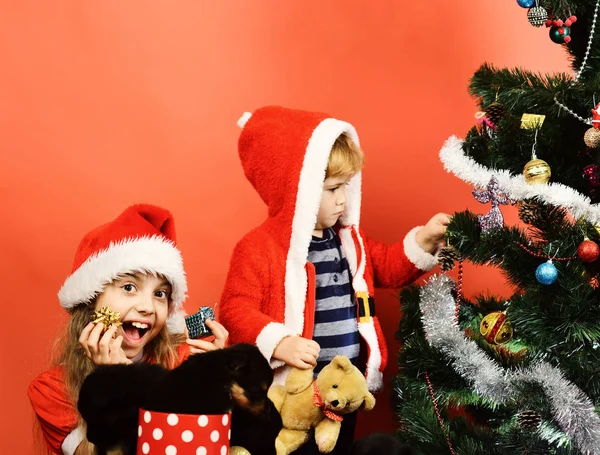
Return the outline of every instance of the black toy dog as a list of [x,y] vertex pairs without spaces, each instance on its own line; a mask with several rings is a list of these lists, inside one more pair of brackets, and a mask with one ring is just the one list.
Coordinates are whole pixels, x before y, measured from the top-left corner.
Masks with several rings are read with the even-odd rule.
[[354,442],[350,455],[414,455],[415,451],[413,449],[406,445],[401,444],[395,436],[384,433],[373,433]]
[[87,426],[87,437],[101,455],[111,451],[120,450],[123,455],[134,455],[136,451],[138,418],[139,407],[153,411],[183,414],[222,414],[232,411],[231,444],[244,447],[252,454],[275,455],[275,440],[282,426],[280,415],[267,397],[267,391],[273,379],[273,373],[268,363],[256,347],[242,344],[228,348],[192,356],[171,372],[160,366],[145,364],[100,366],[85,379],[80,391],[78,409]]

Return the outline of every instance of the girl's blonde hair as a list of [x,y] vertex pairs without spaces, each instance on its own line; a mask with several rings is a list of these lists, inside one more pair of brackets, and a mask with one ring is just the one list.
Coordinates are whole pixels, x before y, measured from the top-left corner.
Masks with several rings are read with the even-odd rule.
[[360,148],[346,133],[342,133],[336,140],[332,147],[329,159],[325,178],[354,175],[362,169],[364,165],[364,154]]

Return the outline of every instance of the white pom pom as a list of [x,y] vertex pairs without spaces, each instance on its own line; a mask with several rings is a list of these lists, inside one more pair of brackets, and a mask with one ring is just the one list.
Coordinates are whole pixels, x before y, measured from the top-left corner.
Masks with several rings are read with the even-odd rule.
[[184,310],[177,310],[167,318],[166,324],[168,332],[175,334],[180,334],[184,333],[186,328],[185,319],[186,314]]
[[237,125],[241,128],[243,128],[252,115],[252,113],[248,112],[244,112],[237,122]]

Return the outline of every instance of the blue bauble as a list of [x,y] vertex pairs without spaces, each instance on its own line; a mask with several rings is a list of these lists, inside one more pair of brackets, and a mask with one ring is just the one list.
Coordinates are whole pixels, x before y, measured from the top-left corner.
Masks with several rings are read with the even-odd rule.
[[543,263],[537,267],[536,272],[536,278],[538,282],[545,285],[549,285],[555,282],[558,276],[558,271],[551,261]]
[[534,6],[535,4],[535,0],[517,0],[518,5],[524,8],[530,8]]

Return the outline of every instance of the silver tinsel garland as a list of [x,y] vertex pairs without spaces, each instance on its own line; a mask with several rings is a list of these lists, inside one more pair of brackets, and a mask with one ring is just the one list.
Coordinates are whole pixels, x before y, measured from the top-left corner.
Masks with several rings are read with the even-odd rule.
[[554,417],[557,423],[584,455],[600,455],[600,418],[595,412],[593,403],[576,385],[565,379],[561,371],[546,362],[538,362],[528,368],[515,371],[507,371],[487,355],[471,340],[465,337],[461,330],[454,321],[455,300],[452,294],[453,282],[447,275],[438,275],[430,278],[427,284],[421,289],[420,304],[422,319],[427,340],[432,346],[441,351],[451,359],[453,368],[466,380],[470,383],[475,392],[481,396],[499,403],[503,403],[516,398],[517,391],[514,384],[518,382],[534,382],[541,385],[550,401]]

